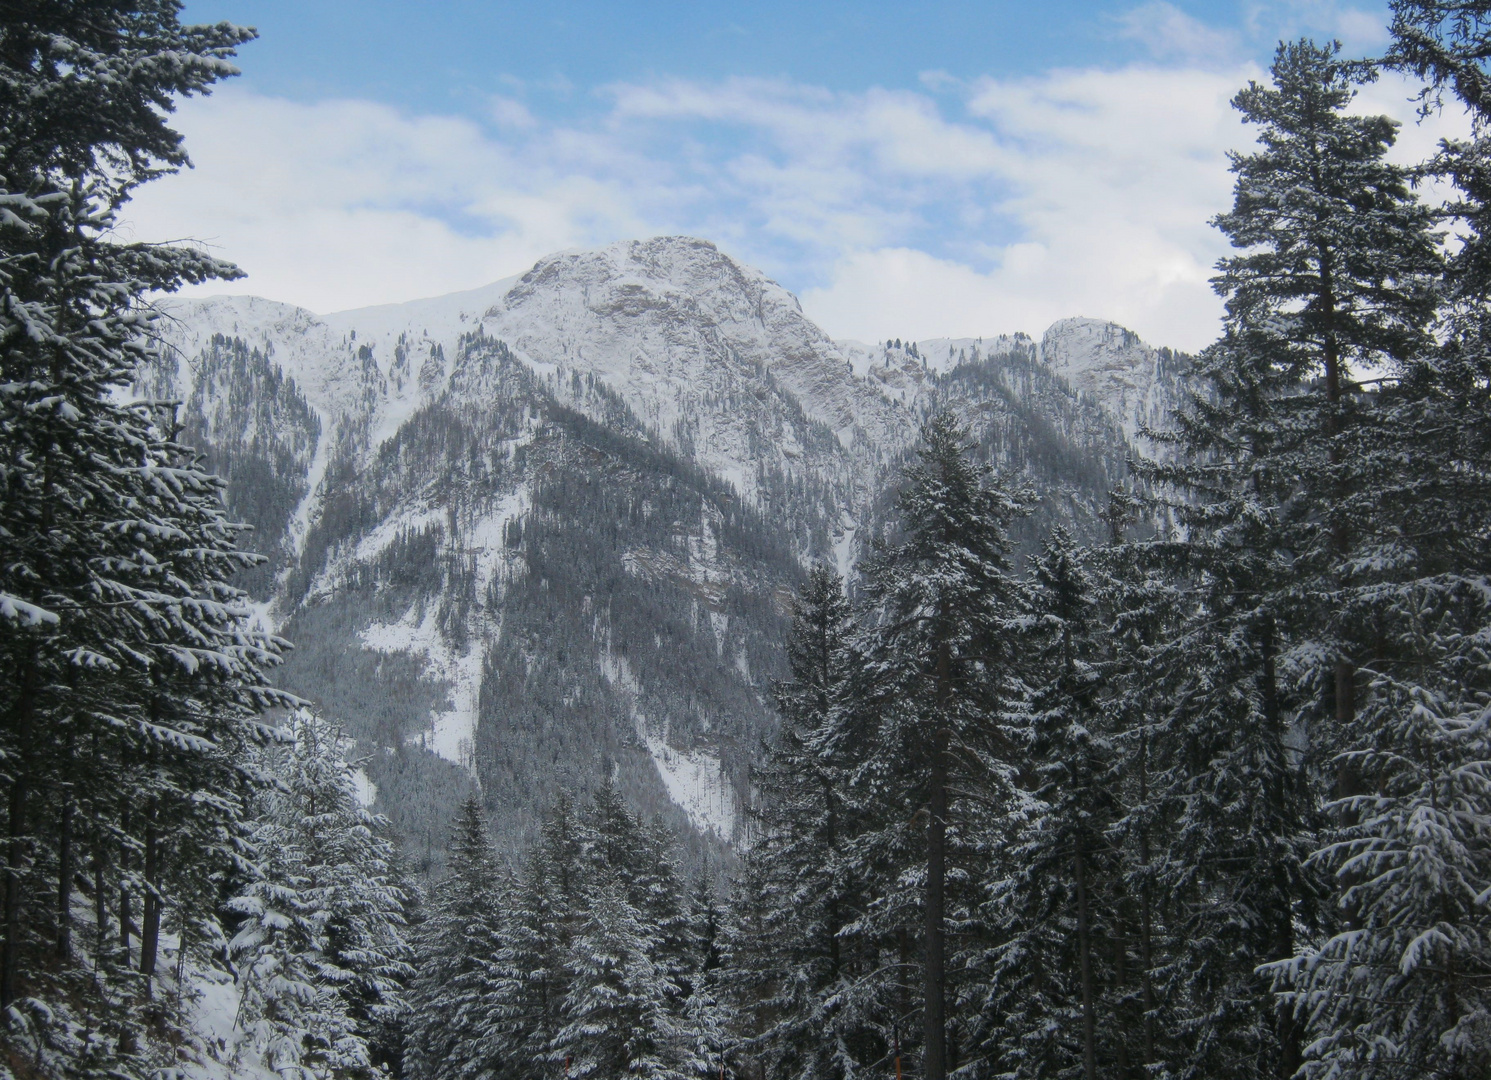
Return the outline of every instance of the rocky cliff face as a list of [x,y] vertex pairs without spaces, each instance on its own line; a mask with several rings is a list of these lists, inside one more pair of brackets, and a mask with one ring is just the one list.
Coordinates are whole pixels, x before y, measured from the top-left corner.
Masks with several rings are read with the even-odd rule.
[[270,561],[246,580],[267,618],[299,644],[281,679],[344,723],[369,756],[364,766],[414,851],[436,850],[450,806],[475,783],[511,842],[520,842],[561,788],[581,792],[610,775],[640,807],[664,814],[706,843],[739,840],[749,761],[772,728],[770,685],[778,677],[790,597],[807,562],[822,557],[850,570],[862,540],[890,521],[895,475],[929,410],[952,407],[967,419],[989,459],[1037,487],[1043,506],[1020,539],[1030,548],[1055,518],[1093,535],[1104,491],[1121,477],[1140,422],[1153,422],[1176,391],[1180,361],[1107,324],[1067,319],[1037,343],[1026,336],[868,345],[830,340],[782,287],[698,239],[662,238],[546,257],[524,276],[464,294],[327,316],[248,297],[169,302],[162,325],[165,359],[140,375],[140,392],[183,399],[187,434],[229,480],[230,508],[257,528],[253,543]]

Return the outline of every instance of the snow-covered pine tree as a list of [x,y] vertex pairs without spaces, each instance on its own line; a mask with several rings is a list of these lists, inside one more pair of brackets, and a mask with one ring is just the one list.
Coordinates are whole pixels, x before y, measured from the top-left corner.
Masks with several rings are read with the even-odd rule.
[[[1007,525],[1028,507],[1027,493],[993,477],[989,467],[974,460],[966,430],[945,412],[930,419],[923,429],[918,462],[907,469],[899,499],[899,542],[876,553],[867,568],[864,589],[872,626],[867,630],[864,703],[878,721],[852,779],[878,817],[857,845],[884,868],[869,907],[882,935],[914,933],[921,939],[923,1072],[927,1080],[942,1080],[957,1061],[948,1052],[947,927],[970,922],[977,902],[966,886],[980,876],[970,862],[977,850],[977,821],[1002,800],[1016,773],[1020,750],[1001,722],[1016,660],[1012,625],[1016,587],[1008,565]],[[949,906],[948,882],[956,887]]]
[[1126,945],[1117,916],[1123,867],[1109,834],[1122,812],[1120,756],[1114,741],[1094,587],[1071,535],[1058,526],[1032,564],[1028,594],[1027,698],[1014,708],[1011,726],[1022,733],[1032,784],[1028,802],[1012,818],[1020,827],[1000,859],[987,915],[996,939],[989,990],[983,995],[990,1054],[1006,1075],[1028,1077],[1079,1073],[1086,1079],[1128,1073],[1128,1033],[1115,1020],[1111,993]]
[[864,889],[849,851],[862,821],[848,777],[866,742],[853,737],[865,713],[855,708],[855,679],[860,666],[853,644],[855,629],[841,578],[832,568],[815,566],[796,600],[787,651],[791,677],[775,688],[782,731],[755,771],[754,842],[748,855],[762,926],[734,948],[735,976],[761,996],[755,1007],[772,1019],[761,1043],[770,1072],[797,1077],[841,1075],[884,1057],[885,1046],[877,1016],[877,986],[859,981],[876,949],[868,934],[845,934],[864,907]]
[[505,1041],[527,1050],[529,1071],[572,1075],[676,1077],[699,1072],[698,1046],[681,1022],[689,997],[693,941],[666,830],[645,825],[626,805],[613,784],[604,783],[577,822],[563,801],[546,823],[527,887],[519,892],[507,949],[500,958],[506,974],[502,997],[509,1023]]
[[480,1080],[514,1073],[513,1048],[503,1046],[499,956],[507,942],[502,933],[504,916],[498,905],[505,892],[490,845],[480,800],[474,795],[465,799],[447,842],[447,875],[434,886],[427,917],[415,937],[416,973],[409,990],[410,1017],[406,1026],[407,1075],[437,1080]]
[[1320,864],[1334,871],[1352,918],[1333,937],[1272,968],[1311,1033],[1304,1075],[1369,1080],[1484,1076],[1491,1051],[1491,723],[1491,603],[1483,583],[1445,576],[1428,587],[1401,587],[1381,623],[1392,652],[1380,662],[1359,720],[1363,733],[1349,758],[1373,782],[1371,792],[1339,800],[1348,824],[1316,855]]
[[1491,38],[1491,4],[1484,0],[1392,0],[1391,44],[1383,60],[1386,65],[1410,72],[1425,82],[1423,101],[1432,108],[1441,105],[1446,88],[1479,117],[1491,117],[1491,80],[1488,76],[1486,47]]
[[1487,833],[1491,815],[1491,749],[1486,736],[1491,696],[1486,642],[1491,638],[1487,583],[1491,575],[1491,413],[1485,408],[1491,377],[1490,243],[1491,147],[1484,130],[1491,108],[1485,93],[1491,9],[1479,2],[1403,2],[1396,3],[1389,62],[1425,78],[1425,103],[1432,106],[1447,87],[1472,111],[1473,138],[1446,144],[1430,168],[1454,181],[1458,194],[1449,211],[1459,219],[1463,241],[1450,259],[1443,290],[1446,302],[1435,346],[1388,368],[1375,405],[1380,420],[1361,443],[1376,442],[1378,468],[1351,593],[1357,607],[1369,613],[1375,646],[1362,668],[1370,680],[1355,729],[1340,747],[1344,769],[1371,780],[1364,790],[1345,791],[1332,808],[1342,826],[1316,856],[1321,867],[1334,872],[1343,920],[1339,932],[1273,969],[1311,1030],[1307,1075],[1344,1077],[1480,1076],[1491,1051],[1486,984],[1491,975]]
[[1215,285],[1227,302],[1223,338],[1198,363],[1209,389],[1178,416],[1174,436],[1190,459],[1149,472],[1186,493],[1171,509],[1186,531],[1168,550],[1178,575],[1193,592],[1193,617],[1157,662],[1170,707],[1153,729],[1156,787],[1175,828],[1161,879],[1175,902],[1171,927],[1178,945],[1170,991],[1182,1013],[1177,1028],[1190,1052],[1178,1067],[1199,1076],[1243,1060],[1259,1075],[1292,1076],[1301,1063],[1302,1030],[1291,1010],[1278,1008],[1252,966],[1289,957],[1318,917],[1317,881],[1305,865],[1323,792],[1355,787],[1350,769],[1327,778],[1317,766],[1354,728],[1360,664],[1372,650],[1371,620],[1352,592],[1372,526],[1372,485],[1393,449],[1362,436],[1376,426],[1377,398],[1353,380],[1365,369],[1407,360],[1426,348],[1440,261],[1432,213],[1413,196],[1406,171],[1385,161],[1396,127],[1388,118],[1347,115],[1360,69],[1339,59],[1338,48],[1303,42],[1280,45],[1269,86],[1250,84],[1233,103],[1259,130],[1259,151],[1234,155],[1235,207],[1216,221],[1240,253],[1221,261]]
[[1231,156],[1237,178],[1234,208],[1215,222],[1240,253],[1220,261],[1214,286],[1227,302],[1223,340],[1210,352],[1207,371],[1218,391],[1217,408],[1233,413],[1221,431],[1185,428],[1192,453],[1247,453],[1257,479],[1282,506],[1283,547],[1291,553],[1290,576],[1315,608],[1312,634],[1333,667],[1328,691],[1337,727],[1350,728],[1356,696],[1354,666],[1371,647],[1359,612],[1336,591],[1353,581],[1354,557],[1370,527],[1371,490],[1386,456],[1361,431],[1372,424],[1377,397],[1353,379],[1424,353],[1436,311],[1441,259],[1434,212],[1413,193],[1408,171],[1385,160],[1396,138],[1396,122],[1384,116],[1347,116],[1357,81],[1371,76],[1339,59],[1339,47],[1302,42],[1281,45],[1271,69],[1273,88],[1251,83],[1233,101],[1245,120],[1259,126],[1259,151]]
[[653,958],[666,972],[670,982],[679,982],[689,967],[689,927],[682,886],[672,855],[674,839],[668,828],[657,821],[649,825],[627,807],[619,790],[608,780],[595,790],[591,804],[581,817],[579,833],[582,857],[589,865],[593,880],[615,880],[653,935]]
[[1122,813],[1106,834],[1118,850],[1123,873],[1115,914],[1113,1010],[1116,1022],[1128,1044],[1128,1060],[1147,1069],[1176,1058],[1169,1039],[1177,1026],[1162,987],[1162,975],[1174,953],[1167,896],[1159,880],[1175,817],[1162,789],[1156,790],[1153,750],[1167,712],[1165,652],[1190,612],[1185,580],[1152,556],[1152,547],[1168,548],[1170,543],[1128,540],[1124,531],[1143,502],[1125,489],[1114,489],[1103,516],[1111,528],[1108,545],[1088,551],[1085,561],[1094,587],[1095,619],[1102,628],[1101,666],[1109,698],[1104,702],[1109,732],[1117,751]]
[[503,928],[503,942],[498,957],[495,993],[496,1049],[498,1059],[512,1070],[504,1075],[519,1077],[561,1075],[550,1060],[554,1040],[563,1024],[561,1005],[568,991],[570,976],[566,965],[582,911],[582,884],[588,880],[582,854],[581,831],[571,801],[562,793],[543,821],[539,840],[530,851],[519,881],[513,887]]
[[1398,367],[1384,383],[1382,397],[1397,453],[1398,470],[1378,486],[1376,504],[1382,551],[1376,556],[1395,568],[1397,580],[1454,570],[1481,570],[1491,534],[1487,508],[1491,503],[1491,484],[1485,464],[1491,455],[1491,424],[1484,405],[1491,376],[1491,150],[1491,6],[1483,0],[1398,0],[1394,4],[1393,41],[1385,62],[1425,78],[1426,105],[1434,104],[1448,87],[1470,112],[1474,125],[1471,139],[1449,141],[1425,168],[1454,183],[1456,197],[1447,208],[1460,242],[1448,261],[1442,289],[1445,301],[1436,346]]
[[688,993],[683,1005],[680,1023],[692,1061],[692,1070],[705,1076],[717,1076],[725,1064],[726,1055],[732,1044],[737,1023],[727,985],[729,973],[725,967],[725,914],[716,891],[714,878],[707,865],[699,874],[689,896],[688,912],[690,949],[687,976]]
[[[0,470],[0,663],[11,680],[0,736],[6,838],[0,1005],[27,993],[50,999],[59,1018],[80,995],[126,1002],[156,982],[163,923],[210,927],[215,876],[239,857],[245,746],[262,736],[254,714],[265,702],[285,700],[265,687],[261,668],[275,661],[279,643],[247,629],[242,594],[226,582],[253,557],[234,550],[238,529],[223,517],[220,482],[201,471],[188,449],[176,443],[171,409],[123,402],[120,394],[151,347],[147,294],[237,272],[198,250],[119,243],[112,227],[135,187],[187,163],[180,136],[165,122],[174,102],[235,73],[228,60],[252,32],[227,25],[183,27],[176,2],[144,0],[138,3],[10,5],[0,17]],[[73,934],[75,884],[86,858],[94,890],[91,931]],[[122,1003],[110,1022],[119,1047],[139,1046],[133,1007]],[[74,952],[95,945],[95,978],[83,978]]]
[[245,1059],[306,1080],[379,1073],[382,1063],[371,1061],[368,1045],[373,1020],[404,1008],[400,983],[412,973],[404,931],[404,897],[392,880],[392,845],[377,832],[384,823],[361,806],[341,732],[307,710],[297,710],[287,720],[284,743],[268,748],[266,766],[277,782],[263,798],[251,840],[262,872],[228,907],[243,918],[229,948],[237,960],[241,998],[237,1023],[244,1033],[237,1052]]
[[622,882],[609,875],[584,889],[585,902],[568,955],[569,986],[559,1008],[564,1022],[554,1039],[549,1060],[572,1078],[609,1078],[636,1077],[646,1080],[672,1080],[693,1074],[693,1050],[673,1006],[681,998],[682,988],[672,981],[666,968],[655,960],[656,942],[641,913],[628,899]]

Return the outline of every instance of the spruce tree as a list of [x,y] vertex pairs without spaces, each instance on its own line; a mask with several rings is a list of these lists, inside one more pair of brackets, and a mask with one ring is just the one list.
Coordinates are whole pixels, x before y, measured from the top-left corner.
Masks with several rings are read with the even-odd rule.
[[289,717],[284,745],[268,750],[266,765],[278,783],[263,799],[251,839],[261,867],[260,875],[228,906],[243,919],[229,947],[239,963],[241,1055],[277,1072],[319,1077],[367,1074],[378,1069],[368,1050],[376,1021],[403,1011],[401,983],[409,973],[410,950],[404,939],[404,897],[392,880],[392,845],[377,833],[384,823],[361,807],[340,731],[305,709]]
[[563,1023],[561,1008],[571,981],[566,964],[582,912],[582,886],[588,879],[582,857],[581,831],[569,797],[561,795],[544,819],[539,840],[530,851],[520,880],[514,885],[504,926],[504,940],[497,959],[496,1009],[497,1053],[511,1077],[558,1073],[550,1059],[555,1038]]
[[1353,918],[1334,935],[1273,969],[1298,1015],[1308,1019],[1312,1035],[1305,1076],[1355,1078],[1482,1077],[1491,1058],[1491,828],[1491,668],[1485,643],[1491,608],[1483,589],[1440,578],[1434,588],[1400,588],[1385,623],[1394,656],[1379,663],[1361,717],[1363,735],[1347,753],[1362,774],[1374,778],[1373,792],[1340,800],[1349,822],[1316,855],[1317,862],[1334,873]]
[[1088,1080],[1126,1067],[1126,1034],[1114,1021],[1107,989],[1114,981],[1112,948],[1126,948],[1113,918],[1122,867],[1109,832],[1122,813],[1120,755],[1114,742],[1093,585],[1071,536],[1058,526],[1031,565],[1029,592],[1029,654],[1022,680],[1031,688],[1011,724],[1022,732],[1031,780],[1030,800],[1020,807],[1017,833],[998,863],[1007,876],[993,882],[990,919],[998,937],[986,1017],[995,1045],[989,1049],[1012,1075],[1037,1077],[1079,1071]]
[[1331,703],[1337,728],[1350,729],[1357,695],[1355,668],[1368,645],[1360,636],[1358,612],[1334,595],[1353,581],[1353,559],[1370,529],[1371,489],[1381,463],[1359,428],[1371,424],[1375,398],[1352,380],[1385,365],[1404,362],[1424,352],[1437,306],[1437,281],[1442,266],[1432,211],[1415,197],[1407,170],[1385,160],[1396,136],[1396,123],[1385,116],[1347,116],[1356,81],[1371,75],[1339,59],[1339,47],[1302,42],[1281,45],[1271,68],[1272,88],[1253,83],[1233,100],[1246,121],[1259,126],[1258,152],[1231,155],[1236,184],[1234,208],[1214,222],[1240,253],[1222,260],[1214,286],[1227,302],[1223,339],[1210,353],[1206,370],[1219,390],[1217,408],[1234,414],[1210,431],[1187,427],[1191,452],[1247,455],[1258,479],[1280,503],[1281,546],[1291,551],[1291,579],[1325,601],[1313,632],[1332,661]]
[[417,970],[409,991],[410,1018],[407,1029],[408,1074],[438,1080],[477,1080],[500,1075],[511,1060],[511,1049],[504,1053],[496,1029],[500,1024],[500,952],[506,943],[498,904],[502,889],[479,799],[473,794],[463,802],[447,842],[447,874],[433,888],[428,915],[415,940]]
[[[222,513],[221,486],[179,441],[171,407],[125,400],[137,366],[153,349],[148,294],[237,272],[198,250],[119,242],[113,228],[135,187],[187,163],[180,136],[166,122],[174,103],[236,72],[228,60],[253,32],[230,26],[182,27],[177,2],[11,4],[0,17],[0,664],[10,681],[0,732],[0,782],[5,788],[5,881],[0,958],[0,1006],[27,992],[53,1001],[58,1024],[79,995],[154,994],[165,925],[194,928],[192,950],[214,935],[215,881],[246,857],[240,820],[256,779],[246,753],[266,732],[255,716],[266,704],[290,704],[263,682],[283,643],[250,630],[243,594],[228,583],[253,557],[235,549],[239,529]],[[74,933],[74,898],[84,860],[94,890],[91,933]],[[125,1005],[114,1012],[118,1047],[138,1046],[139,1019]],[[77,950],[93,948],[92,977],[82,977]]]
[[[853,780],[878,806],[879,819],[867,840],[889,872],[872,906],[886,931],[910,930],[910,921],[920,914],[922,987],[923,1071],[928,1080],[942,1080],[949,1068],[946,1007],[948,1002],[947,946],[949,855],[954,857],[952,881],[970,881],[968,860],[975,851],[973,820],[1002,798],[1017,770],[1018,749],[1001,721],[1002,704],[1011,694],[1015,585],[1008,566],[1008,524],[1027,509],[1025,492],[994,481],[988,466],[974,461],[966,430],[945,412],[932,418],[923,429],[918,462],[907,469],[899,499],[900,541],[877,553],[867,570],[864,590],[876,624],[867,636],[864,699],[879,721]],[[970,918],[972,897],[954,896],[954,911],[959,922]],[[921,889],[905,888],[910,880],[924,883]]]
[[717,895],[713,876],[706,867],[698,876],[689,898],[690,951],[687,978],[688,993],[682,1008],[680,1024],[686,1040],[686,1069],[708,1076],[716,1076],[723,1067],[737,1024],[727,989],[729,974],[725,967],[725,913]]
[[574,1077],[637,1077],[649,1080],[672,1080],[686,1074],[691,1049],[672,1006],[681,990],[655,958],[655,942],[639,911],[629,902],[620,883],[612,879],[586,889],[586,902],[566,961],[571,980],[559,1010],[565,1022],[554,1038],[550,1061]]
[[735,951],[745,980],[760,987],[773,1022],[765,1043],[771,1070],[794,1076],[833,1076],[880,1058],[885,1048],[871,1016],[875,1009],[857,985],[871,944],[850,929],[867,898],[852,849],[863,819],[857,794],[848,783],[853,763],[862,756],[864,711],[856,708],[856,679],[860,664],[853,642],[855,631],[841,579],[830,567],[815,566],[795,602],[787,653],[791,677],[775,688],[781,731],[752,776],[758,799],[753,809],[755,839],[748,857],[758,879],[763,925]]
[[1356,729],[1337,747],[1344,770],[1372,780],[1363,790],[1344,790],[1330,808],[1340,824],[1315,857],[1333,878],[1343,919],[1336,932],[1270,969],[1313,1034],[1306,1073],[1348,1077],[1481,1076],[1491,1047],[1484,987],[1491,964],[1484,896],[1487,888],[1486,823],[1491,820],[1491,750],[1485,739],[1485,706],[1491,695],[1484,646],[1491,620],[1485,587],[1491,526],[1491,423],[1486,406],[1488,362],[1488,191],[1485,79],[1488,10],[1481,3],[1394,3],[1394,42],[1386,60],[1423,76],[1428,107],[1448,88],[1470,109],[1476,125],[1472,139],[1448,142],[1428,168],[1453,181],[1458,193],[1448,209],[1461,225],[1462,241],[1449,260],[1442,291],[1445,302],[1434,346],[1389,367],[1374,405],[1379,421],[1355,449],[1378,463],[1371,499],[1372,516],[1351,592],[1375,645],[1363,669],[1368,681]]
[[1241,1059],[1262,1075],[1292,1076],[1302,1062],[1304,1032],[1293,1009],[1278,1007],[1253,965],[1288,958],[1321,917],[1318,880],[1305,861],[1322,823],[1316,813],[1326,789],[1350,795],[1361,782],[1347,758],[1330,778],[1318,766],[1355,731],[1361,665],[1375,647],[1358,586],[1374,571],[1361,557],[1375,542],[1374,484],[1396,451],[1366,434],[1380,429],[1379,398],[1355,380],[1364,372],[1409,361],[1427,349],[1440,263],[1432,213],[1413,196],[1406,171],[1385,161],[1396,129],[1390,119],[1346,114],[1362,69],[1339,60],[1337,45],[1281,44],[1272,68],[1273,86],[1249,85],[1233,103],[1259,130],[1259,151],[1233,155],[1235,206],[1216,222],[1240,253],[1221,261],[1214,285],[1227,301],[1223,338],[1200,358],[1199,373],[1208,387],[1178,416],[1176,437],[1190,459],[1149,473],[1186,493],[1171,510],[1187,531],[1167,550],[1196,612],[1153,666],[1170,705],[1153,731],[1159,801],[1173,820],[1173,838],[1159,877],[1179,905],[1173,913],[1178,1030],[1190,1048],[1182,1068],[1199,1076]]

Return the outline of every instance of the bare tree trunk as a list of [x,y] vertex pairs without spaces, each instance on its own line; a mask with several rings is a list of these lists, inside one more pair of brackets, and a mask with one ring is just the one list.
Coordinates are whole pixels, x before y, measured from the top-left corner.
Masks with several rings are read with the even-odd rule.
[[947,642],[939,642],[937,658],[937,728],[933,735],[932,756],[928,797],[927,854],[924,960],[924,1080],[946,1080],[946,1048],[944,945],[948,747],[950,736],[947,711],[951,696],[951,653]]
[[1155,1064],[1156,1054],[1154,1023],[1154,1014],[1156,1006],[1152,974],[1153,963],[1152,946],[1152,904],[1148,882],[1146,881],[1141,898],[1141,961],[1143,965],[1141,984],[1144,1013],[1142,1028],[1144,1043],[1144,1065],[1149,1066]]
[[29,790],[28,780],[29,764],[26,759],[36,704],[35,700],[38,652],[33,644],[27,654],[18,691],[12,709],[14,740],[20,752],[17,760],[12,763],[13,778],[9,794],[4,905],[4,946],[0,953],[0,1009],[14,1001],[18,993],[23,906],[22,902],[24,866],[27,852],[25,824]]
[[[832,978],[837,980],[841,969],[841,947],[838,935],[841,925],[841,920],[837,887],[831,886],[832,890],[827,900],[827,944]],[[837,821],[831,781],[827,776],[819,774],[824,788],[826,828],[826,846],[829,852],[835,852],[837,844]]]
[[131,919],[131,898],[128,886],[129,855],[128,836],[130,825],[129,811],[126,803],[121,812],[121,829],[119,867],[119,938],[124,957],[123,963],[127,966],[129,962]]
[[[1263,691],[1264,718],[1270,733],[1277,742],[1282,766],[1284,725],[1277,689],[1275,626],[1269,621],[1262,627]],[[1275,867],[1275,889],[1279,907],[1273,914],[1271,960],[1283,960],[1294,956],[1292,891],[1285,868],[1281,863]],[[1289,1080],[1302,1064],[1302,1034],[1291,1007],[1276,1005],[1276,1035],[1280,1048],[1280,1080]],[[1283,775],[1275,776],[1272,795],[1276,821],[1283,822],[1287,816],[1287,798]],[[1268,992],[1272,1001],[1271,987]]]
[[[1140,896],[1140,947],[1142,968],[1141,983],[1144,1010],[1143,1027],[1144,1049],[1144,1065],[1149,1066],[1156,1062],[1154,1018],[1156,1003],[1153,982],[1153,901],[1149,876],[1151,861],[1150,842],[1147,825],[1141,825],[1139,832],[1140,856],[1145,875]],[[1140,803],[1148,806],[1147,761],[1147,733],[1141,740],[1139,767]]]
[[[1116,993],[1116,1004],[1122,1002],[1127,992],[1127,952],[1129,945],[1127,938],[1128,923],[1125,918],[1126,904],[1122,896],[1115,908],[1114,960],[1114,985]],[[1129,1038],[1128,1032],[1121,1027],[1114,1032],[1115,1059],[1119,1076],[1128,1077],[1131,1071],[1128,1042]],[[1130,1010],[1124,1009],[1125,1015]]]
[[95,969],[101,963],[107,934],[108,913],[107,896],[107,869],[102,827],[96,804],[93,809],[92,864],[94,883],[95,953]]
[[1083,1017],[1083,1068],[1085,1080],[1097,1080],[1095,1041],[1095,1012],[1093,998],[1093,981],[1091,955],[1089,910],[1086,880],[1086,869],[1084,855],[1080,839],[1073,857],[1078,911],[1078,941]]
[[156,968],[161,917],[159,849],[156,818],[158,810],[157,801],[152,798],[148,808],[145,829],[145,844],[144,863],[145,885],[142,916],[140,970],[147,978],[147,993]]
[[70,786],[64,788],[63,801],[59,824],[58,868],[57,875],[58,884],[57,935],[56,947],[59,960],[66,961],[71,951],[72,924],[73,864],[73,832],[74,802],[72,790]]
[[910,1011],[909,985],[906,976],[911,964],[911,951],[910,936],[904,928],[898,928],[897,933],[897,953],[902,977],[898,979],[897,1008],[897,1021],[906,1018]]
[[[1321,303],[1328,327],[1323,349],[1327,411],[1325,435],[1329,441],[1328,460],[1332,466],[1340,465],[1340,451],[1335,441],[1340,432],[1340,409],[1343,389],[1342,366],[1339,343],[1329,328],[1334,322],[1335,310],[1330,255],[1322,245],[1319,252],[1322,287]],[[1355,666],[1347,656],[1340,656],[1334,664],[1334,711],[1338,728],[1344,735],[1355,720]],[[1359,793],[1360,782],[1354,761],[1343,760],[1338,767],[1336,798],[1341,799]],[[1347,523],[1338,513],[1331,513],[1331,541],[1335,556],[1344,561],[1350,550],[1350,538]],[[1346,492],[1338,487],[1332,494],[1336,504],[1344,501]]]
[[945,882],[945,859],[947,800],[946,729],[940,729],[935,737],[928,820],[928,875],[926,893],[924,987],[924,1075],[927,1080],[945,1080],[944,952]]
[[3,957],[0,961],[0,1008],[8,1005],[17,998],[20,960],[22,878],[25,858],[25,812],[27,797],[27,785],[23,765],[11,786],[8,814],[8,834],[5,903],[5,937]]

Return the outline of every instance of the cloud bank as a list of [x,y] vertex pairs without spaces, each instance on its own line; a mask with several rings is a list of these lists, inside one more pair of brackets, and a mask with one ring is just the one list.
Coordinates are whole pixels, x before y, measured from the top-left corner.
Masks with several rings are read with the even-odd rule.
[[[801,293],[806,311],[834,335],[862,339],[1037,332],[1056,318],[1077,314],[1114,319],[1158,343],[1196,349],[1214,337],[1220,306],[1206,282],[1225,245],[1206,221],[1231,201],[1225,152],[1252,140],[1228,104],[1232,93],[1262,70],[1232,58],[1229,40],[1154,3],[1133,13],[1127,26],[1153,25],[1157,54],[1187,54],[1186,63],[1050,72],[1038,78],[965,82],[928,72],[922,90],[842,94],[787,80],[657,81],[604,87],[583,122],[545,123],[518,97],[494,99],[484,118],[414,115],[362,100],[294,103],[234,87],[184,105],[177,116],[196,168],[145,187],[128,212],[131,234],[148,240],[195,239],[243,266],[247,280],[204,290],[251,292],[325,312],[470,288],[521,271],[550,251],[677,231],[707,237]],[[1384,82],[1365,91],[1359,107],[1411,119],[1410,87]],[[1442,118],[1428,128],[1405,126],[1402,156],[1418,157],[1457,122]]]

